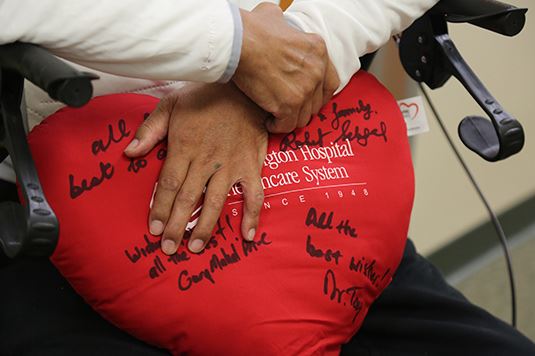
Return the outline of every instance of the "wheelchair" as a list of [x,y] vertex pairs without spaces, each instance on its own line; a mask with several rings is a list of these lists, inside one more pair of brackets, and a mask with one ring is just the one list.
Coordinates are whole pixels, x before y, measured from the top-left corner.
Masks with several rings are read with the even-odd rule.
[[[6,257],[10,259],[26,256],[51,256],[57,243],[59,231],[59,223],[43,192],[26,140],[26,132],[23,122],[24,113],[21,109],[24,79],[29,80],[48,93],[50,97],[72,107],[81,107],[92,98],[91,81],[97,79],[95,75],[77,71],[38,46],[22,43],[0,46],[0,102],[2,123],[0,127],[0,161],[10,155],[15,170],[23,203],[18,202],[17,194],[11,187],[0,195],[0,222],[0,245]],[[458,130],[460,138],[464,145],[484,159],[491,162],[503,160],[521,151],[524,144],[524,134],[521,124],[505,110],[486,88],[464,60],[449,36],[447,23],[468,23],[507,36],[519,34],[525,23],[526,10],[492,0],[442,0],[406,30],[399,38],[399,51],[401,63],[409,76],[417,82],[424,83],[431,89],[441,88],[453,75],[464,87],[489,117],[469,116],[461,121]],[[361,59],[363,69],[368,69],[375,55],[369,54]]]

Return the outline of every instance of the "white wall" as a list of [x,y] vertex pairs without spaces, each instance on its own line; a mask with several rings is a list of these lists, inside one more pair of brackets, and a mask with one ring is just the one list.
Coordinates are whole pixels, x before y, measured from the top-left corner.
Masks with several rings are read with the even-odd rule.
[[[510,114],[520,120],[524,127],[526,138],[526,145],[521,153],[500,163],[488,163],[464,147],[457,136],[457,125],[464,116],[475,114],[484,115],[482,111],[458,82],[453,78],[442,88],[431,93],[434,102],[447,124],[449,130],[492,205],[499,213],[516,205],[535,194],[535,19],[535,4],[527,0],[511,0],[510,3],[520,7],[533,7],[527,15],[527,22],[523,31],[514,38],[506,37],[469,25],[450,25],[450,34],[463,56],[490,91]],[[431,132],[418,136],[414,148],[414,160],[417,182],[416,197],[410,232],[420,251],[426,254],[432,252],[487,220],[487,216],[473,189],[451,152],[429,109],[427,113],[430,119]],[[382,53],[389,59],[379,58],[373,68],[398,99],[413,95],[417,89],[402,76],[395,49],[392,45]]]

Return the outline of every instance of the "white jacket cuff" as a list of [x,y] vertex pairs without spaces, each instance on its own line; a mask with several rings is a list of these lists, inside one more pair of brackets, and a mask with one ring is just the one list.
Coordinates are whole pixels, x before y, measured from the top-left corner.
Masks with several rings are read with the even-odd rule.
[[241,50],[243,39],[243,26],[240,11],[238,6],[234,4],[229,2],[229,6],[230,5],[234,23],[233,39],[232,44],[230,57],[225,71],[219,81],[224,83],[230,80],[234,74],[238,66],[241,55]]

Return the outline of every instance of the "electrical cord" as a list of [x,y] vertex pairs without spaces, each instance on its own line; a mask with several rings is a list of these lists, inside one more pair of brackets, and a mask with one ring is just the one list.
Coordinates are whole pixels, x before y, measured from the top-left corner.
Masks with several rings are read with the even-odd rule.
[[508,246],[506,237],[502,227],[496,215],[491,207],[466,163],[455,146],[451,137],[448,133],[443,122],[434,105],[426,90],[421,83],[417,83],[432,111],[441,129],[457,159],[463,168],[485,207],[498,236],[503,249],[506,262],[509,279],[511,298],[512,326],[516,328],[517,319],[516,298],[516,291],[510,253]]

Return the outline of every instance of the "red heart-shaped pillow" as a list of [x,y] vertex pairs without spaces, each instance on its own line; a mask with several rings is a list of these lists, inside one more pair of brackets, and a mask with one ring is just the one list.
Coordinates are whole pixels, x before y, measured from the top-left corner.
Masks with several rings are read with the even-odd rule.
[[51,260],[80,295],[98,312],[114,324],[141,339],[179,354],[256,354],[337,354],[340,348],[359,328],[371,304],[388,284],[400,260],[405,242],[414,193],[413,174],[405,124],[395,100],[371,75],[360,71],[340,94],[335,97],[307,127],[290,135],[271,135],[262,180],[265,190],[265,200],[256,242],[244,242],[240,235],[242,198],[239,186],[232,189],[207,249],[200,255],[190,254],[183,245],[174,256],[166,256],[159,250],[159,238],[151,236],[147,227],[149,205],[165,152],[165,145],[160,145],[142,159],[130,160],[122,154],[146,114],[154,109],[158,99],[143,95],[121,94],[95,98],[82,109],[61,109],[34,129],[28,139],[46,195],[60,220],[60,239]]

